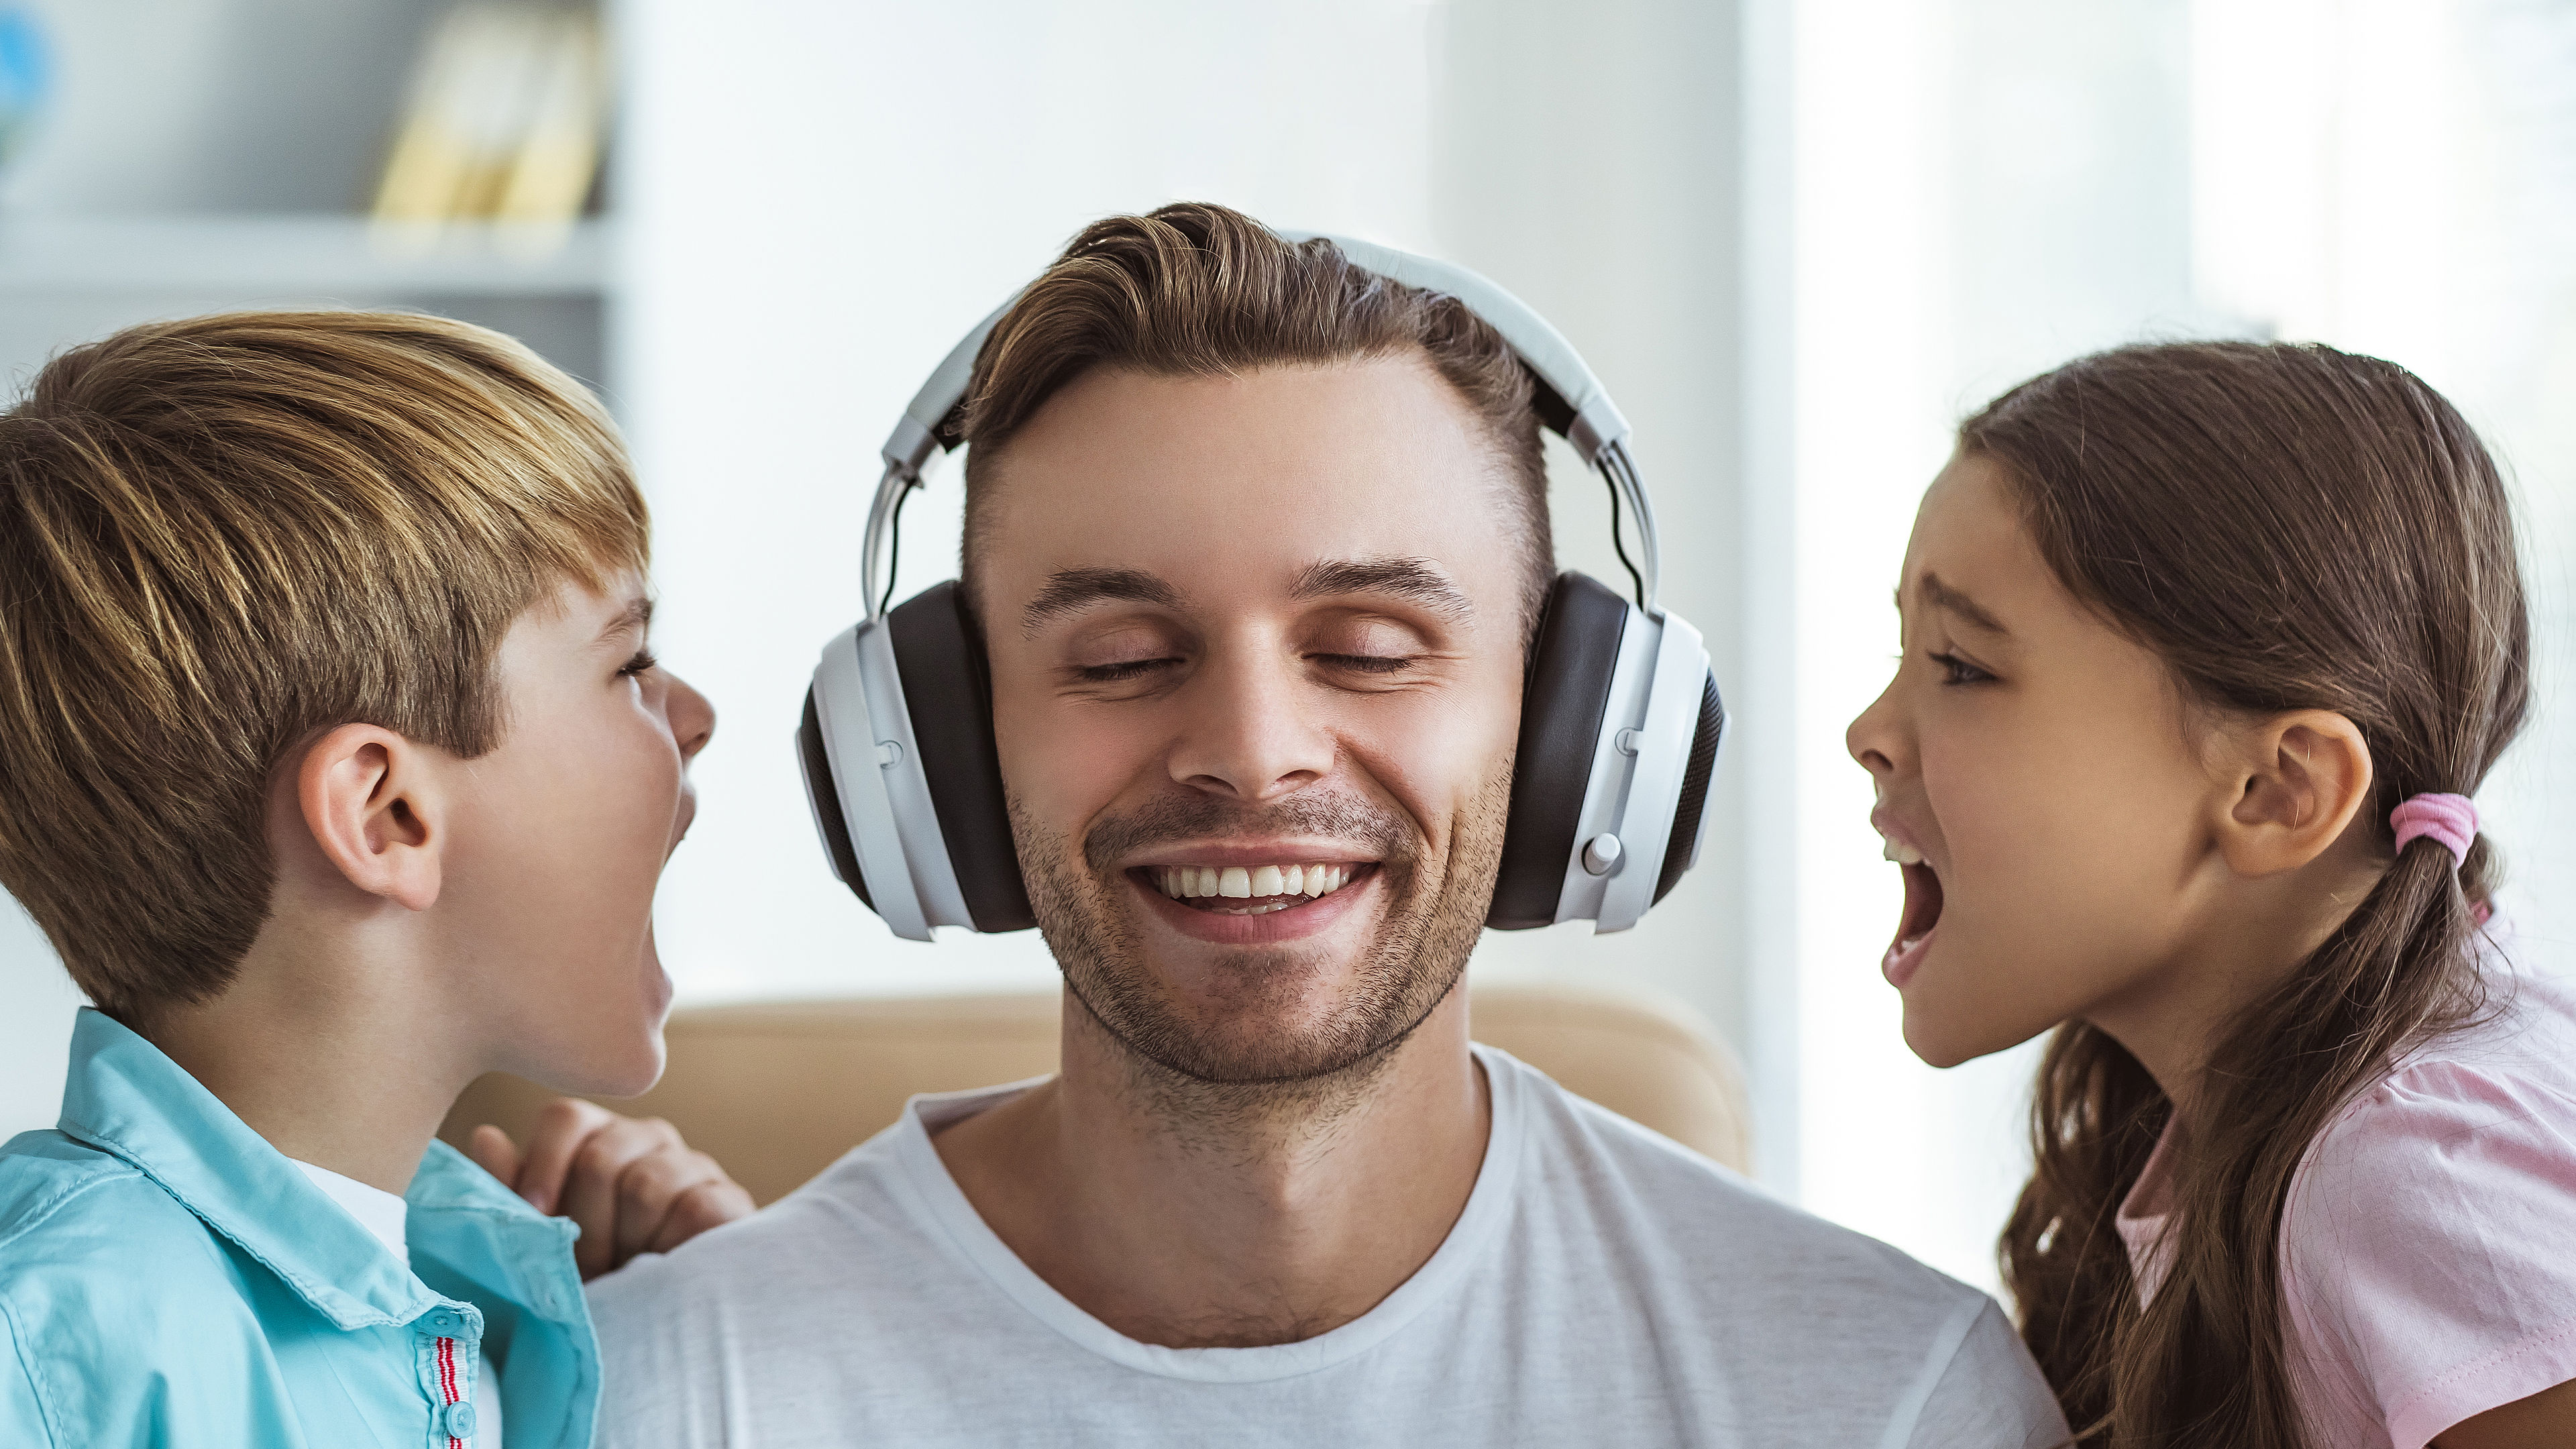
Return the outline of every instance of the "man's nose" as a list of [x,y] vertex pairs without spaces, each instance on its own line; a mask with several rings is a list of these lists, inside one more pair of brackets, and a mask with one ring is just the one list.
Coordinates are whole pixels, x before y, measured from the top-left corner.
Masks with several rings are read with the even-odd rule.
[[1337,738],[1316,715],[1313,687],[1303,676],[1302,662],[1292,655],[1269,657],[1213,657],[1186,688],[1184,729],[1168,760],[1171,777],[1188,787],[1254,804],[1273,799],[1329,776],[1338,754]]

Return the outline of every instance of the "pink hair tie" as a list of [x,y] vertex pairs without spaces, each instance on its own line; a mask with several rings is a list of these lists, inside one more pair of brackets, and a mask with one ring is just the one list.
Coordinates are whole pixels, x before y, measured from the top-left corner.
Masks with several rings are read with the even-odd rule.
[[2431,792],[2414,795],[2395,808],[2389,819],[2395,835],[2397,853],[2402,854],[2412,840],[2420,836],[2433,838],[2454,856],[2455,868],[2465,865],[2466,857],[2478,832],[2478,814],[2471,800],[2464,795]]

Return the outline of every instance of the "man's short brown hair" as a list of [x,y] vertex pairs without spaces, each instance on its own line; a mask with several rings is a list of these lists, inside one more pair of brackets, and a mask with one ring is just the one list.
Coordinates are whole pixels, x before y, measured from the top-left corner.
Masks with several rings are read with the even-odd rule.
[[1419,352],[1458,391],[1483,426],[1501,470],[1524,573],[1524,635],[1533,630],[1554,572],[1544,459],[1530,373],[1498,332],[1453,297],[1400,284],[1354,265],[1329,241],[1288,242],[1249,216],[1208,203],[1176,203],[1142,216],[1109,217],[1084,229],[1000,320],[976,357],[965,408],[967,527],[962,568],[971,589],[994,466],[1011,436],[1063,387],[1096,367],[1175,377],[1221,377],[1264,366],[1311,366]]
[[77,982],[105,1011],[131,1019],[160,1003],[203,1001],[228,985],[269,912],[275,877],[264,822],[271,776],[297,744],[340,724],[365,721],[469,758],[495,747],[507,724],[493,658],[513,619],[567,579],[594,588],[647,558],[647,516],[614,425],[582,386],[509,338],[458,322],[413,314],[239,313],[134,328],[55,358],[0,427],[0,879],[45,931]]

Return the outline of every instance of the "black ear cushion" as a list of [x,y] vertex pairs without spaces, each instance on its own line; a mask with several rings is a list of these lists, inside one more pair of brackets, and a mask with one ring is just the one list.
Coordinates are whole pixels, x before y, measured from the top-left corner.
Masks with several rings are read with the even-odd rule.
[[1659,903],[1686,871],[1704,810],[1725,721],[1723,706],[1712,674],[1705,678],[1698,719],[1673,820],[1673,829],[1666,846],[1653,903]]
[[829,764],[813,692],[809,686],[798,731],[798,746],[804,777],[816,815],[819,830],[836,875],[857,894],[863,904],[875,909],[849,834],[836,783]]
[[1586,575],[1568,570],[1557,577],[1543,615],[1527,675],[1506,835],[1487,924],[1500,930],[1551,925],[1561,896],[1630,606],[1625,599]]
[[1035,925],[1012,839],[993,731],[988,667],[982,643],[955,580],[933,586],[897,607],[888,617],[892,647],[924,773],[962,895],[977,932],[1022,930]]

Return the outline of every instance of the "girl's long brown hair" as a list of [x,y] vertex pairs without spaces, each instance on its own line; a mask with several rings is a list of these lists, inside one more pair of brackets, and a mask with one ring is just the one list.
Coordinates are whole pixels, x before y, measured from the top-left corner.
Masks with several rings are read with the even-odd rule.
[[[2061,581],[2099,615],[2161,656],[2189,699],[2232,715],[2335,710],[2362,731],[2376,772],[2368,815],[2389,848],[2388,812],[2417,792],[2473,793],[2525,720],[2529,629],[2507,496],[2492,459],[2454,407],[2402,367],[2317,346],[2197,343],[2130,347],[2082,359],[2012,389],[1961,427],[1962,450],[1998,462],[2017,484],[2029,528]],[[2049,1041],[2033,1096],[2034,1170],[1998,1246],[2026,1339],[2086,1445],[2305,1446],[2285,1352],[2278,1243],[2285,1202],[2305,1150],[2340,1110],[2412,1046],[2476,1018],[2486,1003],[2471,940],[2496,860],[2482,837],[2461,869],[2437,843],[2415,842],[2299,970],[2221,1029],[2199,1088],[2188,1145],[2170,1164],[2169,1274],[2143,1312],[2113,1215],[2140,1174],[2173,1108],[2138,1060],[2105,1033],[2077,1021]]]

